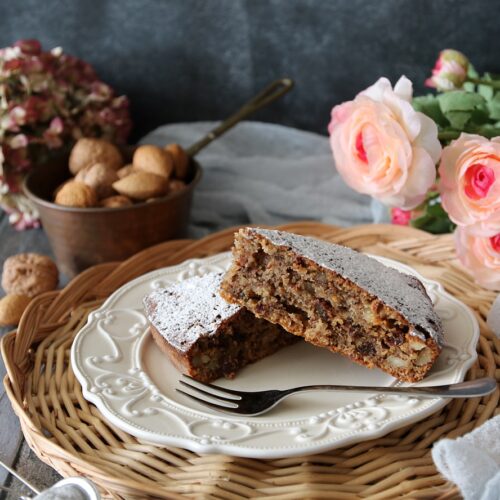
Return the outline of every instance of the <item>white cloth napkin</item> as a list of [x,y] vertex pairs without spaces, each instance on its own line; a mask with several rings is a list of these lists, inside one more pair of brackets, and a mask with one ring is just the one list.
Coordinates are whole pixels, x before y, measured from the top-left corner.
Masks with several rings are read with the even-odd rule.
[[444,439],[435,444],[432,451],[432,455],[437,468],[446,478],[453,482],[460,488],[465,500],[500,500],[500,415],[489,420],[478,428],[462,437],[453,440]]
[[75,486],[66,485],[66,486],[57,487],[53,487],[43,492],[35,497],[34,500],[88,500],[88,496],[79,488]]
[[[374,222],[369,197],[358,194],[346,185],[335,170],[328,137],[278,125],[247,121],[241,123],[201,151],[197,157],[204,170],[204,175],[194,195],[190,229],[190,236],[198,237],[233,225],[249,223],[274,225],[300,220],[314,220],[343,226]],[[194,143],[216,125],[216,122],[198,122],[162,126],[143,138],[140,143],[164,145],[175,141],[185,147]]]

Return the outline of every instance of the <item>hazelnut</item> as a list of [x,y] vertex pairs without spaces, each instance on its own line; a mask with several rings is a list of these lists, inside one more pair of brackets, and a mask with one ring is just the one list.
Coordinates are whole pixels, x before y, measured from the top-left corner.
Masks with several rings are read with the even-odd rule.
[[165,149],[171,156],[173,160],[174,165],[175,177],[178,179],[184,180],[187,176],[188,173],[190,160],[189,157],[181,146],[177,144],[170,144],[165,147]]
[[103,163],[97,163],[89,167],[86,167],[78,172],[75,178],[75,181],[83,182],[94,190],[98,198],[100,199],[111,196],[114,192],[112,185],[118,178],[117,172],[111,167]]
[[100,201],[100,207],[114,208],[119,207],[130,206],[134,203],[127,196],[121,195],[117,195],[108,197]]
[[166,194],[168,187],[168,183],[166,178],[152,173],[141,171],[137,171],[117,181],[113,184],[113,188],[122,195],[127,196],[133,199],[142,200],[146,200],[150,198],[161,196]]
[[117,171],[123,164],[122,156],[118,148],[111,143],[102,139],[90,138],[81,138],[75,144],[71,152],[69,160],[69,168],[72,174],[76,175],[79,171],[96,163],[104,163]]
[[169,181],[168,186],[168,192],[171,193],[177,192],[182,190],[186,188],[186,183],[181,180],[175,179],[173,179]]
[[57,192],[55,199],[55,203],[61,205],[72,207],[79,207],[83,208],[96,206],[97,202],[97,196],[93,189],[85,183],[76,181],[71,181],[64,184]]
[[428,348],[426,347],[425,349],[420,352],[417,359],[415,363],[418,366],[423,366],[428,364],[432,361],[433,355],[432,351]]
[[406,368],[408,365],[408,361],[398,357],[392,355],[387,357],[387,361],[390,366],[397,368]]
[[161,176],[167,179],[172,175],[174,167],[172,158],[168,152],[157,146],[151,145],[145,145],[139,147],[135,152],[133,158],[133,164],[136,169],[142,171],[147,172]]
[[7,295],[0,300],[0,327],[7,326],[14,326],[18,325],[24,311],[28,305],[31,299],[24,295],[10,294],[12,295]]
[[8,257],[5,261],[3,267],[2,286],[6,293],[11,294],[24,295],[32,297],[45,292],[53,290],[57,287],[59,276],[58,270],[52,259],[46,256],[34,253],[23,253]]
[[409,344],[412,350],[419,351],[425,348],[426,346],[426,344],[418,339],[414,341],[410,341]]
[[121,168],[116,172],[119,179],[121,179],[132,173],[134,170],[135,172],[133,164],[128,164]]

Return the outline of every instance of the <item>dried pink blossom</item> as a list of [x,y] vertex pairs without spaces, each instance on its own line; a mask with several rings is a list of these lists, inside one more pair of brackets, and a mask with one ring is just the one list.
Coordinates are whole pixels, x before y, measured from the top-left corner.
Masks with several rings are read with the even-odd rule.
[[20,40],[10,47],[0,49],[0,102],[4,103],[0,108],[0,205],[9,213],[12,223],[18,228],[34,227],[37,223],[36,215],[19,191],[24,173],[49,159],[54,150],[70,145],[78,138],[84,136],[99,136],[117,143],[125,143],[131,128],[128,100],[125,96],[115,96],[113,89],[98,78],[92,66],[76,57],[66,54],[58,47],[44,53],[38,40]]

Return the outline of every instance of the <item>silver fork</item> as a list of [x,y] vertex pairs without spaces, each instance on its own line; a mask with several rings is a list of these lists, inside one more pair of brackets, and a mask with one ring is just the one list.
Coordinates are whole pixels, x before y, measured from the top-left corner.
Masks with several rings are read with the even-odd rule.
[[245,415],[257,415],[267,412],[285,398],[295,393],[322,390],[333,391],[343,391],[400,394],[425,397],[462,398],[484,396],[493,392],[498,387],[494,378],[482,378],[460,383],[445,385],[422,387],[385,387],[363,386],[321,385],[302,386],[284,390],[270,390],[251,392],[234,390],[207,383],[200,382],[187,375],[183,375],[185,380],[179,380],[180,384],[194,392],[196,396],[177,388],[176,391],[204,406],[227,413]]

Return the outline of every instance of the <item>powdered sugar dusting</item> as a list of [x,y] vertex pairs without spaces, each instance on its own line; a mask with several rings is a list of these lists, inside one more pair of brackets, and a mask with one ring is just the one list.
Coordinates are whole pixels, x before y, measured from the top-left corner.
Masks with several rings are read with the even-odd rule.
[[287,248],[327,269],[332,271],[351,281],[378,298],[388,306],[396,310],[413,326],[412,333],[422,337],[429,336],[442,345],[442,327],[440,319],[433,308],[432,303],[420,281],[415,277],[402,273],[350,248],[309,237],[301,236],[286,232],[256,228],[246,228],[247,233],[261,235],[275,245]]
[[149,320],[162,336],[174,347],[180,351],[187,352],[194,343],[202,336],[213,336],[223,321],[231,317],[240,310],[239,306],[227,303],[219,294],[219,290],[223,275],[222,273],[210,273],[203,276],[196,276],[172,285],[165,289],[154,291],[145,297],[143,303]]

